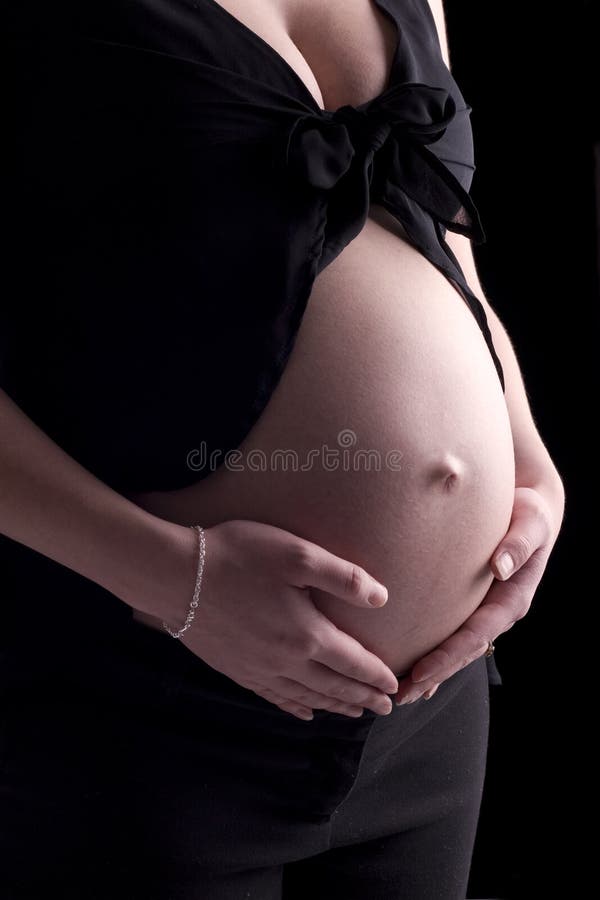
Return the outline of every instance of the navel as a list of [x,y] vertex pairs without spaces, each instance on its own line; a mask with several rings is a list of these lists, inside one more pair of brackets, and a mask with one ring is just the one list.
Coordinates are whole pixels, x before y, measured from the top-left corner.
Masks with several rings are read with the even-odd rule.
[[453,494],[460,490],[466,480],[467,474],[467,465],[455,452],[445,451],[428,466],[427,477],[428,483],[441,489],[444,493]]

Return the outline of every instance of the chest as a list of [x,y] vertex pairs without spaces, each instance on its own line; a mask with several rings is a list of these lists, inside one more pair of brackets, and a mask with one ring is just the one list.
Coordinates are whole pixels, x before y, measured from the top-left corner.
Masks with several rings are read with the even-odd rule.
[[224,11],[261,38],[293,69],[322,108],[334,109],[344,104],[358,105],[379,94],[387,85],[398,38],[398,30],[394,20],[375,0],[309,0],[265,0],[259,4],[252,4],[245,0],[217,0]]

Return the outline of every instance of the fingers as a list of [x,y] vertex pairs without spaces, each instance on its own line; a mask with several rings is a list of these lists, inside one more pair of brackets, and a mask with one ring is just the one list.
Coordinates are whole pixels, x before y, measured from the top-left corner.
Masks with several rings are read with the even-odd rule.
[[[550,552],[551,527],[546,506],[536,491],[518,487],[510,528],[492,558],[492,566],[498,580],[493,583],[483,602],[468,620],[448,639],[414,666],[410,680],[422,690],[447,679],[486,652],[488,643],[507,631],[527,613],[545,568]],[[409,686],[403,687],[401,700],[415,693]]]
[[313,720],[314,716],[311,708],[279,696],[274,692],[265,688],[260,689],[254,689],[254,693],[262,697],[280,708],[284,711],[288,712],[300,719],[307,721]]
[[427,688],[427,685],[420,684],[411,688],[411,690],[398,696],[394,701],[396,705],[402,705],[411,703],[421,699],[428,700],[432,698],[441,684],[435,683]]
[[510,629],[529,609],[547,558],[541,551],[536,551],[526,564],[507,581],[494,581],[484,601],[462,626],[447,640],[416,664],[412,671],[410,680],[422,689],[422,682],[438,683],[445,680],[486,652],[489,642]]
[[373,578],[361,567],[335,556],[317,545],[307,541],[302,541],[292,546],[289,572],[290,584],[299,587],[313,587],[329,593],[353,605],[361,607],[379,607],[387,603],[387,589]]
[[366,706],[377,714],[389,714],[394,707],[388,695],[398,691],[398,680],[389,667],[352,637],[343,632],[315,610],[319,619],[318,627],[311,621],[311,642],[299,642],[296,650],[290,646],[284,656],[273,661],[271,668],[275,674],[267,677],[267,685],[245,682],[254,692],[295,715],[305,716],[307,710],[322,709],[354,717],[361,716]]
[[364,706],[376,713],[385,715],[392,711],[393,706],[388,696],[363,684],[341,676],[318,663],[311,661],[303,668],[298,680],[280,676],[274,678],[273,682],[276,691],[294,700],[312,708],[320,708],[332,711],[349,706],[359,708],[361,714]]
[[265,687],[255,688],[254,692],[276,705],[283,710],[307,721],[313,719],[313,708],[323,709],[356,718],[360,717],[363,713],[363,708],[346,703],[339,702],[319,694],[308,691],[300,684],[290,680],[288,689],[296,692],[299,696],[304,698],[305,702],[301,703],[296,699],[291,699]]
[[385,694],[396,693],[398,689],[398,680],[390,668],[378,657],[369,651],[358,641],[351,636],[334,627],[322,641],[318,650],[312,654],[312,660],[333,671],[331,677],[345,676],[353,681],[364,683],[364,687],[377,689]]
[[[312,688],[306,683],[280,676],[273,679],[274,690],[285,699],[312,709],[321,709],[333,712],[339,712],[354,717],[358,717],[363,714],[365,704],[355,701],[355,696],[361,696],[360,692],[353,693],[350,689],[345,699],[338,699],[333,696]],[[391,712],[392,706],[389,702],[389,709]]]
[[438,683],[431,688],[426,691],[423,695],[424,700],[429,700],[435,694],[438,689],[440,685]]

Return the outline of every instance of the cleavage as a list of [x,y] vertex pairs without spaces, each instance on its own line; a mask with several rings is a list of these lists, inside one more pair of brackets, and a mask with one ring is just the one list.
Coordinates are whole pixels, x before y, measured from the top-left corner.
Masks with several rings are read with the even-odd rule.
[[264,0],[259,5],[246,0],[212,0],[246,29],[252,32],[268,46],[264,49],[280,57],[301,81],[320,108],[335,109],[344,104],[359,105],[379,95],[388,85],[398,34],[397,26],[374,0],[290,0],[277,4]]

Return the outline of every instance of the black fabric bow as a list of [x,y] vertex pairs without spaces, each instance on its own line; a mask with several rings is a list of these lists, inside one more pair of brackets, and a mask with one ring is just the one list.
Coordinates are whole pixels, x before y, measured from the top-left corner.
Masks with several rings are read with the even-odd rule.
[[318,270],[322,269],[360,232],[366,220],[371,202],[380,203],[394,215],[403,226],[410,241],[435,265],[455,282],[475,316],[487,342],[503,388],[504,376],[492,340],[483,306],[467,283],[459,263],[445,239],[445,229],[463,234],[476,243],[484,243],[485,235],[478,211],[465,187],[430,147],[443,136],[456,115],[456,103],[446,89],[415,82],[405,82],[393,86],[373,100],[358,106],[344,105],[333,111],[323,110],[297,115],[286,133],[284,159],[289,176],[322,192],[326,200],[326,216]]
[[[446,90],[419,83],[404,83],[396,85],[372,101],[357,107],[345,105],[332,112],[310,113],[297,118],[288,133],[285,154],[286,164],[290,172],[318,189],[331,190],[347,175],[359,158],[366,176],[371,199],[387,194],[392,203],[398,192],[403,192],[446,227],[467,235],[477,243],[483,242],[485,237],[478,212],[468,194],[458,180],[427,146],[440,139],[456,114],[455,102]],[[373,184],[373,156],[380,153],[385,157],[377,167],[377,178]]]

